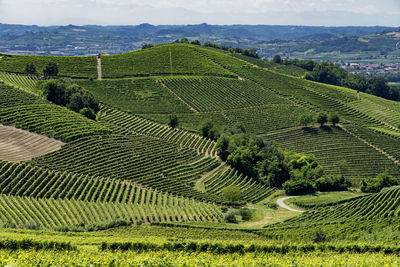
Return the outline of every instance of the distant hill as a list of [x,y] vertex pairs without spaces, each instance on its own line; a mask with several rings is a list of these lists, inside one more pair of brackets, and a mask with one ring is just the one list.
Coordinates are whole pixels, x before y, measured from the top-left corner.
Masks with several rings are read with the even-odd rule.
[[396,30],[390,27],[328,27],[306,26],[283,26],[261,25],[211,25],[205,23],[197,25],[158,25],[144,24],[133,26],[99,26],[95,25],[75,26],[76,25],[42,27],[36,26],[0,24],[0,52],[4,52],[55,55],[86,55],[101,52],[112,54],[126,52],[140,48],[142,44],[147,43],[157,44],[170,42],[185,37],[192,39],[198,39],[202,42],[211,41],[225,45],[236,46],[247,48],[263,48],[265,43],[275,40],[289,40],[306,39],[321,40],[330,37],[358,36]]

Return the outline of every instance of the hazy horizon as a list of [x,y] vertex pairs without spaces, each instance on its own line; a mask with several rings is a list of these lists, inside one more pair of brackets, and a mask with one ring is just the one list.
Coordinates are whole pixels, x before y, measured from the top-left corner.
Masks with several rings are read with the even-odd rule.
[[72,24],[77,25],[136,25],[144,23],[156,25],[182,25],[207,23],[213,25],[284,25],[319,26],[385,26],[396,27],[400,26],[400,3],[395,0],[383,0],[379,2],[372,0],[280,0],[276,1],[270,0],[251,0],[247,1],[235,0],[206,1],[180,0],[175,1],[155,0],[148,0],[144,5],[142,1],[116,0],[30,0],[0,0],[0,22],[7,24],[38,25],[43,26]]

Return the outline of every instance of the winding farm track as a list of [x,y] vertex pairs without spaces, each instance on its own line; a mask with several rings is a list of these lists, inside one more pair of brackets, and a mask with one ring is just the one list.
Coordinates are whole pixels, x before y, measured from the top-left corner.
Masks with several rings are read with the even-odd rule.
[[98,78],[96,79],[101,80],[102,78],[102,69],[101,62],[101,58],[99,55],[97,58],[97,68]]
[[7,161],[17,162],[29,160],[33,158],[59,150],[64,144],[63,142],[47,137],[47,136],[29,132],[24,130],[18,129],[14,127],[6,126],[0,124],[0,159],[9,160]]
[[288,199],[296,197],[297,196],[290,196],[288,197],[279,198],[277,201],[277,204],[281,207],[290,211],[297,212],[301,212],[299,213],[305,212],[300,210],[294,209],[285,204],[284,201]]

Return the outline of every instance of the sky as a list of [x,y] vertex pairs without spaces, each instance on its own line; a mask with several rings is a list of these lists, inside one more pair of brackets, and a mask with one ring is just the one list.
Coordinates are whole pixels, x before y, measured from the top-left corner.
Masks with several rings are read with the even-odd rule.
[[203,23],[224,25],[237,24],[295,25],[344,26],[352,25],[357,26],[372,26],[376,25],[389,26],[400,26],[400,0],[202,0],[147,0],[143,1],[135,0],[0,0],[0,22],[11,24],[60,25],[72,24],[77,25],[93,24],[104,25],[135,25],[143,23],[148,23],[156,25],[179,24],[198,24]]

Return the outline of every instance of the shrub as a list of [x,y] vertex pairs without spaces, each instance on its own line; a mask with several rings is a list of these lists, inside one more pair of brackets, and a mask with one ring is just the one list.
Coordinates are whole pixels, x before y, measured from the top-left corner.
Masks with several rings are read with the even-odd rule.
[[375,193],[379,192],[382,188],[387,187],[398,185],[399,185],[399,181],[397,179],[390,175],[386,172],[379,174],[374,178],[370,177],[361,181],[361,191],[367,193]]
[[225,213],[223,218],[226,222],[231,223],[237,223],[236,212],[233,210],[228,210],[227,213]]
[[178,118],[175,114],[171,114],[169,117],[169,120],[168,125],[172,128],[176,128],[178,125]]
[[57,64],[53,62],[49,62],[45,67],[43,71],[43,74],[48,77],[57,76],[58,74],[58,68]]
[[240,200],[242,196],[242,192],[240,188],[236,185],[232,185],[228,186],[222,190],[221,194],[227,201],[232,202],[236,202]]
[[39,227],[37,223],[35,221],[31,220],[29,221],[27,221],[24,226],[25,229],[34,230],[40,229],[39,228]]
[[252,214],[253,215],[251,210],[247,208],[243,208],[239,210],[239,214],[242,218],[243,221],[248,221],[252,218]]
[[333,177],[323,178],[325,177],[318,178],[315,182],[315,186],[318,191],[344,191],[348,189],[351,185],[351,183],[350,182],[345,180],[343,176],[337,177],[335,177],[331,176]]
[[289,195],[298,195],[303,194],[314,193],[315,191],[315,189],[311,182],[307,180],[303,179],[298,179],[300,180],[290,180],[284,183],[283,186],[284,189],[286,194]]
[[312,234],[311,239],[311,241],[317,243],[321,242],[325,242],[326,240],[326,234],[322,229],[318,229]]
[[79,113],[88,118],[92,120],[95,120],[96,119],[96,115],[94,111],[90,108],[86,108],[86,107],[82,109],[79,112]]

